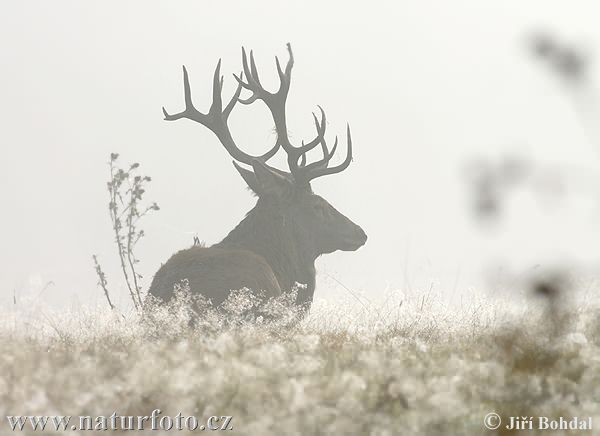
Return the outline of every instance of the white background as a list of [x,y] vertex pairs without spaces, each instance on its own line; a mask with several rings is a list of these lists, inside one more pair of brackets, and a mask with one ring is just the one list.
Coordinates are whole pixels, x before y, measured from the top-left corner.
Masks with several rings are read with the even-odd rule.
[[[120,152],[122,164],[139,161],[143,172],[154,177],[145,198],[159,202],[162,210],[145,220],[146,237],[137,247],[146,286],[157,267],[175,251],[191,244],[195,234],[210,244],[221,240],[254,204],[224,149],[206,128],[186,120],[168,123],[162,120],[161,105],[175,113],[183,108],[181,64],[188,66],[196,107],[206,111],[210,100],[211,77],[217,60],[222,57],[227,95],[235,88],[231,73],[241,70],[240,46],[254,49],[264,83],[277,85],[273,56],[286,59],[285,43],[292,42],[296,60],[288,107],[290,132],[296,141],[313,135],[311,111],[320,103],[328,113],[328,131],[343,134],[346,121],[351,122],[356,158],[346,173],[314,181],[313,189],[365,229],[370,239],[357,253],[335,253],[318,260],[318,296],[327,297],[327,273],[351,288],[375,295],[386,287],[428,289],[432,280],[446,294],[481,286],[481,272],[505,263],[523,269],[537,262],[567,261],[594,267],[598,260],[598,204],[588,192],[575,191],[548,204],[536,202],[537,196],[526,190],[512,196],[502,222],[492,231],[479,227],[471,212],[465,173],[468,161],[476,157],[498,159],[510,152],[545,167],[567,166],[579,174],[598,171],[598,151],[584,134],[572,95],[559,80],[527,53],[527,36],[543,28],[594,56],[600,37],[595,2],[503,1],[288,2],[284,1],[107,1],[4,1],[0,13],[0,123],[0,194],[2,214],[0,232],[0,305],[12,304],[13,293],[39,292],[49,280],[55,282],[40,297],[54,304],[93,303],[102,300],[90,257],[97,252],[108,273],[109,284],[124,303],[106,204],[109,153]],[[231,123],[238,142],[253,154],[268,149],[273,142],[273,124],[260,104],[236,109]]]

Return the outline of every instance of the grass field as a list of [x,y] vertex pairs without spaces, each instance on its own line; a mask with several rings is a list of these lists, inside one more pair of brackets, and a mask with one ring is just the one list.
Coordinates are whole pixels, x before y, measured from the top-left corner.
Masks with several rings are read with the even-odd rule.
[[[283,306],[278,321],[246,322],[240,314],[249,303],[241,293],[225,319],[214,312],[194,321],[192,327],[185,297],[171,306],[155,309],[147,315],[113,313],[103,308],[44,314],[28,306],[4,312],[0,328],[0,396],[1,434],[12,434],[5,415],[34,415],[109,416],[115,411],[120,415],[147,416],[159,408],[162,416],[196,416],[201,423],[209,416],[233,416],[228,434],[262,435],[469,435],[510,433],[502,426],[494,432],[486,430],[483,424],[485,414],[496,411],[505,421],[509,416],[592,417],[597,429],[581,434],[600,434],[600,310],[590,303],[568,305],[561,301],[531,301],[530,307],[511,312],[500,305],[492,307],[481,304],[457,312],[424,301],[388,300],[385,311],[376,307],[351,308],[318,300],[308,316],[298,323],[293,313]],[[139,434],[182,434],[175,431],[144,431]],[[576,430],[550,434],[578,434]],[[41,434],[30,430],[14,434]]]

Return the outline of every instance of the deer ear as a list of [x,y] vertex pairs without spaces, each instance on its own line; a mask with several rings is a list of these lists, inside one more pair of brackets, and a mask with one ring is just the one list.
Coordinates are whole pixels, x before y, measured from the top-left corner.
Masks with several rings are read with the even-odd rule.
[[249,187],[256,195],[260,195],[260,186],[255,174],[255,173],[249,170],[238,165],[237,162],[233,161],[235,167]]
[[262,162],[257,160],[253,160],[252,163],[255,178],[258,183],[258,191],[254,190],[259,196],[268,195],[272,195],[281,198],[289,194],[292,188],[291,182],[284,176],[275,172]]

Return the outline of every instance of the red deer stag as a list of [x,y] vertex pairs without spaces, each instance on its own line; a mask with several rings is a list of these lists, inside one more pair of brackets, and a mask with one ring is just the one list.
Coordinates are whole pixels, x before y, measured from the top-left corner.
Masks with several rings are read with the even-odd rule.
[[[285,108],[294,60],[290,45],[288,44],[289,61],[284,71],[276,57],[276,62],[280,83],[279,90],[274,93],[265,90],[260,82],[252,50],[249,59],[242,48],[243,73],[236,77],[238,87],[228,104],[223,109],[222,94],[223,78],[220,74],[220,60],[214,73],[212,105],[206,114],[200,112],[193,106],[187,70],[183,67],[184,81],[185,108],[183,112],[171,115],[163,108],[165,119],[169,121],[185,118],[198,122],[213,132],[234,160],[233,164],[258,199],[256,205],[226,238],[211,247],[194,246],[174,254],[157,272],[149,290],[150,294],[168,301],[173,294],[174,284],[188,278],[191,290],[209,298],[214,305],[220,305],[228,296],[230,291],[245,287],[255,291],[264,291],[266,297],[277,296],[292,289],[296,282],[307,286],[300,289],[296,302],[307,307],[311,304],[315,288],[315,260],[321,255],[339,250],[353,251],[365,244],[367,237],[363,230],[311,190],[310,181],[318,177],[338,173],[347,168],[352,159],[352,146],[349,126],[347,130],[347,156],[339,166],[328,167],[337,147],[337,137],[331,151],[325,141],[326,119],[324,111],[319,107],[321,114],[320,120],[313,114],[317,133],[314,139],[299,146],[292,146],[287,131]],[[240,149],[235,143],[228,126],[228,118],[237,102],[247,105],[260,99],[268,108],[274,121],[277,138],[274,147],[261,156],[251,156]],[[276,169],[266,163],[281,148],[286,152],[289,172]],[[322,159],[307,164],[307,152],[320,145],[323,155]],[[248,99],[240,99],[242,88],[252,93]],[[251,166],[252,170],[240,166],[237,162]]]

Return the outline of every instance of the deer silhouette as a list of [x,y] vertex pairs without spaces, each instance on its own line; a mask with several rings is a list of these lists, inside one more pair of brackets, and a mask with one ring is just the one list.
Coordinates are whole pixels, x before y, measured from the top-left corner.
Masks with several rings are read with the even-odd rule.
[[[337,149],[337,136],[331,150],[326,143],[326,114],[319,105],[320,119],[313,113],[316,135],[310,142],[295,146],[290,143],[286,121],[286,101],[289,89],[294,58],[289,42],[287,46],[289,58],[284,71],[276,56],[276,64],[280,82],[279,90],[273,93],[265,90],[261,84],[252,50],[248,58],[244,47],[242,51],[243,73],[234,76],[238,83],[235,93],[224,109],[222,98],[223,78],[220,74],[221,59],[214,72],[212,104],[207,114],[199,112],[193,105],[187,69],[183,67],[185,110],[171,116],[163,107],[164,119],[170,121],[186,118],[201,124],[213,132],[233,159],[234,166],[258,199],[256,205],[236,227],[220,242],[210,247],[196,246],[176,252],[156,273],[149,290],[150,294],[168,301],[174,293],[174,284],[187,278],[191,290],[210,299],[213,305],[219,305],[227,298],[231,290],[248,288],[267,297],[275,297],[290,291],[296,283],[307,285],[299,289],[296,301],[298,305],[310,307],[315,289],[315,260],[321,255],[339,250],[354,251],[366,243],[367,236],[361,228],[312,191],[310,181],[318,177],[339,173],[348,167],[352,159],[352,145],[350,129],[347,125],[347,151],[345,159],[341,164],[330,168],[329,164]],[[237,103],[248,105],[261,100],[269,110],[274,121],[277,138],[275,145],[263,155],[253,156],[242,151],[235,143],[228,126],[228,118]],[[281,149],[286,153],[289,171],[280,170],[266,163]],[[307,164],[307,153],[320,145],[323,158]],[[246,99],[239,98],[243,89],[250,91],[251,95]]]

